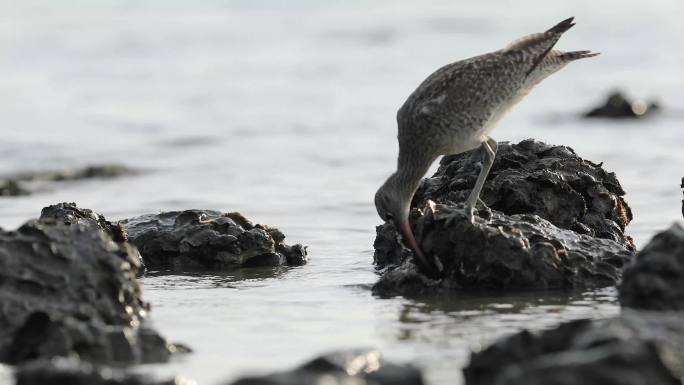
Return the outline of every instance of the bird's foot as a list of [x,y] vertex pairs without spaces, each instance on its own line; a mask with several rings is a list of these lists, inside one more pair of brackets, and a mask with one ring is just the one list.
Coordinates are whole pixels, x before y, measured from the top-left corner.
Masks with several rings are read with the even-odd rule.
[[450,226],[457,221],[461,220],[466,219],[472,222],[472,218],[468,215],[472,216],[473,212],[469,210],[467,206],[465,207],[461,206],[460,204],[455,206],[453,205],[437,204],[431,201],[428,202],[432,209],[435,220],[440,221],[444,221],[446,227]]
[[469,222],[472,224],[476,223],[475,222],[475,206],[470,204],[466,203],[464,210],[465,213]]
[[[475,225],[475,212],[478,213],[477,217],[480,218],[486,222],[492,217],[492,212],[490,208],[478,197],[476,206],[466,202],[465,207],[465,212],[467,216],[470,223]],[[481,205],[481,209],[477,209],[477,204],[478,204]],[[483,212],[487,214],[483,216]]]
[[[446,227],[450,226],[457,221],[465,219],[473,225],[476,221],[475,217],[480,218],[480,215],[476,216],[474,212],[481,210],[476,210],[476,206],[466,203],[462,205],[451,206],[453,205],[436,204],[430,201],[430,204],[436,220],[444,221]],[[485,215],[485,220],[491,217],[491,210],[482,201],[478,199],[478,202],[483,206],[482,210],[486,211],[488,215]]]
[[492,215],[492,210],[486,205],[484,201],[482,201],[478,196],[478,202],[482,207],[479,212],[483,211],[487,213],[486,218],[487,219],[491,219]]

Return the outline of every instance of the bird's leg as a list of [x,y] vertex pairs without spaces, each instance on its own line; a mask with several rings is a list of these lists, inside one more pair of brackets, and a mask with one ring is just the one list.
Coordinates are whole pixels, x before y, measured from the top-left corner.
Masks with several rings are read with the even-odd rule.
[[[489,137],[485,142],[481,144],[484,153],[483,158],[483,165],[474,187],[465,204],[465,217],[472,223],[474,223],[474,211],[475,207],[478,202],[487,210],[489,210],[488,206],[478,197],[480,193],[493,162],[497,148],[497,142]],[[434,205],[435,219],[440,220],[444,220],[446,226],[450,226],[452,222],[458,218],[463,218],[464,211],[454,207],[445,205]]]
[[483,164],[474,187],[469,196],[465,204],[465,209],[466,215],[471,223],[474,223],[474,210],[485,181],[493,164],[498,146],[495,140],[488,138],[482,143],[483,153]]

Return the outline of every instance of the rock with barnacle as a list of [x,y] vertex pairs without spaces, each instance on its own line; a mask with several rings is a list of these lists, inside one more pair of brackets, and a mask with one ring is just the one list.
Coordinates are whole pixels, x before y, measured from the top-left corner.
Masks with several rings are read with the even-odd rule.
[[233,385],[318,385],[322,384],[367,385],[423,385],[424,383],[421,372],[417,369],[409,366],[403,366],[384,362],[379,352],[375,350],[351,350],[330,353],[317,358],[290,371],[276,373],[261,377],[242,378],[230,384]]
[[615,285],[620,278],[622,268],[633,255],[634,243],[623,231],[631,219],[631,212],[623,198],[624,193],[614,174],[606,172],[601,166],[580,158],[567,146],[554,146],[531,140],[516,144],[502,143],[481,197],[491,210],[482,209],[473,225],[462,215],[457,215],[464,209],[459,202],[464,201],[478,174],[477,153],[473,152],[445,158],[434,176],[423,181],[413,202],[419,209],[414,208],[411,217],[413,230],[427,255],[433,256],[436,265],[443,266],[439,279],[429,278],[420,272],[410,258],[411,252],[402,246],[395,229],[389,222],[377,228],[374,260],[383,275],[373,289],[376,294],[385,295],[401,294],[410,295],[459,290],[506,289],[579,289]]
[[58,209],[46,208],[43,219],[29,221],[14,231],[0,230],[0,348],[0,362],[15,364],[41,358],[76,355],[85,360],[111,364],[124,364],[167,361],[174,352],[183,351],[183,347],[168,342],[145,323],[148,306],[142,299],[136,276],[140,268],[138,252],[135,247],[124,241],[113,239],[109,233],[96,225],[98,216],[84,215],[90,219],[61,220],[49,215]]
[[573,384],[596,385],[679,385],[684,375],[684,325],[681,312],[639,312],[625,311],[621,316],[607,320],[578,320],[562,324],[554,329],[538,332],[524,331],[499,341],[480,352],[473,353],[469,365],[464,369],[465,385],[544,385],[549,384],[568,385]]
[[252,266],[297,266],[306,263],[306,248],[300,244],[288,245],[284,243],[285,236],[278,229],[252,223],[238,212],[225,213],[211,210],[185,210],[146,215],[122,221],[121,225],[125,228],[129,241],[137,246],[148,268],[169,270],[206,269],[227,269]]

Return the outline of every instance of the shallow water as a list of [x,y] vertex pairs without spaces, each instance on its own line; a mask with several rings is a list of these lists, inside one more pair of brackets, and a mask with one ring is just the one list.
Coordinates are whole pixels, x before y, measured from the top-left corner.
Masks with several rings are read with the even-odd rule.
[[[614,289],[584,293],[497,294],[420,300],[374,298],[368,289],[376,279],[371,265],[374,228],[379,222],[372,203],[373,192],[392,170],[397,152],[395,110],[424,77],[444,63],[499,48],[520,35],[541,30],[572,14],[579,24],[562,39],[558,48],[599,50],[603,56],[573,64],[546,81],[506,117],[492,135],[499,140],[517,141],[530,137],[573,147],[581,156],[603,164],[620,178],[636,218],[628,229],[639,245],[680,217],[683,137],[684,52],[675,48],[684,34],[682,1],[618,2],[575,1],[568,5],[523,1],[477,4],[440,1],[416,3],[404,0],[332,2],[316,1],[205,1],[198,5],[180,1],[100,2],[0,1],[0,133],[0,174],[114,162],[123,163],[145,171],[134,177],[39,186],[41,192],[32,196],[0,200],[0,225],[10,229],[37,215],[41,207],[61,201],[75,201],[115,219],[162,210],[192,208],[239,210],[254,221],[279,227],[291,241],[309,244],[310,263],[302,268],[249,271],[234,274],[150,275],[142,280],[154,323],[167,337],[189,344],[196,352],[167,365],[143,367],[163,375],[179,373],[213,385],[245,373],[259,373],[288,368],[310,357],[336,348],[372,346],[381,349],[387,358],[424,367],[431,385],[460,383],[460,369],[467,361],[469,351],[522,328],[546,328],[572,318],[609,316],[617,312]],[[615,86],[642,97],[658,96],[665,108],[663,115],[635,122],[576,119],[577,114],[598,102]]]

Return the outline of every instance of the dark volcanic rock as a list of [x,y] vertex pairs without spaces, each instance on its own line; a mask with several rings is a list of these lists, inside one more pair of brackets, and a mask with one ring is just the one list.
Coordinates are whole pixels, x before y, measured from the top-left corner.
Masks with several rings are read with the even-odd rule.
[[272,266],[287,265],[296,266],[306,264],[306,248],[299,244],[289,246],[283,242],[285,237],[278,229],[259,225],[254,225],[239,213],[225,213],[209,210],[187,210],[146,215],[126,220],[121,222],[128,234],[129,241],[137,246],[148,268],[163,269],[221,269],[245,266]]
[[[38,358],[77,354],[83,359],[97,362],[120,363],[164,362],[179,348],[169,343],[154,331],[145,327],[143,322],[149,306],[142,301],[140,288],[135,278],[139,268],[138,250],[126,242],[116,242],[104,231],[90,223],[90,219],[73,221],[67,224],[46,215],[45,219],[30,221],[15,231],[0,230],[0,329],[0,362],[18,363]],[[54,213],[54,207],[45,210]]]
[[572,385],[576,384],[591,385],[679,385],[684,372],[684,331],[683,314],[678,312],[659,313],[637,312],[625,312],[622,316],[609,320],[597,321],[583,320],[566,323],[553,330],[534,332],[525,331],[499,341],[481,352],[472,354],[470,364],[464,370],[467,385],[537,385],[547,384]]
[[[479,153],[473,152],[445,158],[436,174],[423,182],[412,203],[423,210],[413,209],[411,219],[414,233],[424,252],[444,268],[438,277],[428,278],[415,267],[410,257],[412,253],[401,245],[396,229],[389,223],[377,227],[374,258],[377,268],[384,269],[381,279],[374,287],[374,293],[382,295],[416,295],[458,290],[509,289],[582,289],[615,285],[619,280],[623,265],[631,258],[634,248],[631,238],[624,235],[624,229],[632,218],[631,211],[622,197],[624,192],[614,174],[606,172],[598,165],[580,158],[569,147],[553,146],[531,140],[526,140],[517,144],[501,143],[492,169],[481,196],[492,210],[481,209],[475,224],[470,224],[462,213],[462,203],[471,191],[479,171]],[[452,222],[444,221],[450,211]]]
[[42,209],[40,219],[46,221],[53,220],[67,224],[71,224],[80,223],[94,226],[102,230],[110,236],[117,242],[123,242],[127,240],[127,235],[122,225],[113,223],[109,221],[101,214],[96,213],[89,209],[80,208],[74,203],[64,203],[48,206]]
[[650,102],[648,103],[642,100],[630,101],[620,92],[616,92],[609,95],[609,96],[603,105],[594,108],[584,114],[584,117],[591,118],[599,117],[606,118],[639,118],[650,115],[659,110],[660,107],[654,102]]
[[338,352],[319,357],[291,371],[271,374],[263,377],[243,378],[231,384],[234,385],[319,385],[323,384],[338,385],[424,385],[420,370],[410,367],[384,363],[379,353],[374,350],[358,350]]
[[[423,251],[439,260],[443,268],[440,279],[431,279],[422,274],[410,258],[412,253],[398,244],[396,231],[392,225],[386,224],[378,227],[376,242],[376,262],[381,266],[388,266],[373,288],[374,293],[385,296],[399,294],[408,295],[431,294],[456,290],[475,290],[492,289],[496,290],[553,289],[582,289],[615,285],[619,279],[622,268],[633,254],[621,244],[610,240],[576,234],[570,230],[560,229],[549,222],[535,215],[505,215],[494,211],[488,221],[477,218],[476,223],[472,225],[463,214],[447,227],[439,211],[447,208],[441,205],[434,208],[427,204],[421,215],[414,216],[415,231],[421,241]],[[462,210],[462,206],[456,206],[454,210]]]
[[619,298],[622,305],[626,307],[653,310],[684,310],[684,229],[680,224],[675,224],[669,229],[658,234],[639,252],[633,262],[627,266],[624,272],[622,281],[619,287]]
[[[615,240],[634,250],[633,239],[624,235],[625,228],[632,218],[631,210],[623,198],[625,193],[614,173],[607,172],[598,164],[582,159],[570,147],[550,145],[529,139],[516,144],[500,142],[495,160],[480,197],[490,208],[508,215],[519,214],[536,214],[558,227],[594,237]],[[481,154],[478,150],[447,157],[442,160],[438,171],[430,178],[424,180],[414,198],[414,207],[423,207],[428,199],[440,203],[451,203],[464,202],[473,187],[481,166]]]
[[136,374],[132,374],[120,369],[96,365],[74,359],[63,358],[51,360],[39,360],[20,366],[17,370],[15,376],[17,385],[194,385],[195,382],[179,377],[171,380],[159,382]]

